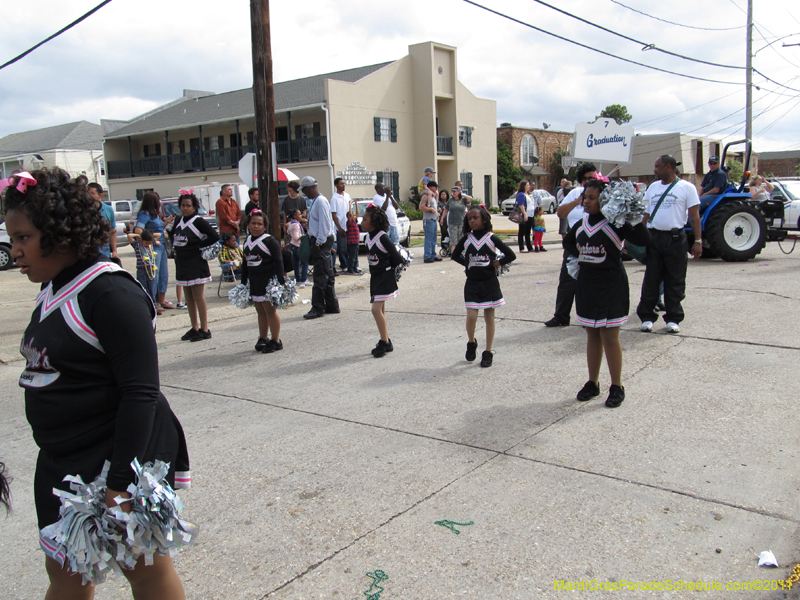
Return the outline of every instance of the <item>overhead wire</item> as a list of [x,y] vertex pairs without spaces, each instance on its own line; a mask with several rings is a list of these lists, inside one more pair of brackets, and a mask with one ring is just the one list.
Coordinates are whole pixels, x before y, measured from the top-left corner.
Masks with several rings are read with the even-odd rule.
[[690,57],[660,48],[651,43],[643,42],[602,26],[598,24],[547,3],[542,0],[532,0],[532,1],[547,7],[560,13],[586,24],[616,36],[643,46],[642,50],[654,50],[668,55],[695,62],[717,67],[730,69],[745,70],[744,66],[727,65],[703,60]]
[[17,62],[40,47],[72,28],[111,2],[113,0],[104,0],[104,1],[80,17],[39,43],[19,55],[8,61],[0,66],[0,70],[1,70]]
[[645,64],[612,54],[575,41],[560,35],[550,32],[526,22],[482,5],[472,0],[462,0],[465,2],[486,11],[537,31],[544,34],[597,53],[625,62],[653,70],[685,78],[728,85],[745,85],[741,82],[734,82],[710,79],[680,73]]
[[718,101],[739,93],[741,92],[738,89],[737,91],[693,107],[662,117],[660,117],[639,123],[632,123],[633,126],[638,127],[651,126],[670,119],[674,117]]
[[690,29],[708,31],[731,31],[745,28],[745,26],[741,26],[726,28],[710,28],[687,25],[663,19],[641,11],[626,5],[616,0],[610,0],[614,3],[627,9],[652,19],[673,25]]

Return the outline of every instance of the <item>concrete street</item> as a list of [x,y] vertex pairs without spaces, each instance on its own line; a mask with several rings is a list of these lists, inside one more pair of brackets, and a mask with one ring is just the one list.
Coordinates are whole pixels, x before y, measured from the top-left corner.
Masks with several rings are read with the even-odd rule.
[[[800,277],[800,250],[785,255],[774,242],[755,260],[741,264],[704,260],[690,263],[682,333],[670,336],[659,321],[653,334],[641,333],[635,313],[621,332],[627,400],[615,411],[603,405],[609,382],[603,365],[600,398],[581,404],[574,397],[586,380],[585,334],[579,326],[550,329],[541,324],[552,316],[561,257],[555,217],[549,215],[546,254],[522,254],[501,282],[507,305],[499,309],[493,368],[466,362],[462,267],[450,261],[423,265],[421,248],[400,282],[400,296],[386,305],[394,352],[377,361],[369,354],[379,337],[370,313],[368,276],[336,278],[342,313],[309,322],[301,318],[310,306],[299,303],[281,312],[284,351],[269,355],[255,354],[256,313],[233,308],[207,285],[213,340],[197,343],[179,342],[189,323],[185,311],[169,311],[157,320],[162,388],[186,430],[192,462],[193,490],[182,493],[186,517],[202,528],[196,543],[175,560],[189,599],[361,599],[372,582],[366,572],[385,571],[381,600],[584,598],[800,598],[800,583],[791,591],[726,591],[727,584],[784,579],[800,560],[797,405],[800,397]],[[32,480],[36,454],[17,381],[24,364],[17,349],[38,289],[13,269],[0,274],[0,388],[0,456],[13,476],[14,513],[0,521],[0,596],[12,600],[41,599],[47,587],[32,501]],[[686,589],[569,593],[564,584],[588,582],[686,583]],[[97,599],[130,598],[124,579],[99,586]],[[628,262],[632,312],[638,301],[644,266]],[[757,566],[757,554],[772,549],[781,564],[776,570]],[[701,581],[723,588],[698,594],[687,586]],[[460,535],[433,522],[443,520],[475,524],[456,526]],[[133,268],[132,250],[123,250],[126,267]],[[479,360],[485,333],[479,320]]]

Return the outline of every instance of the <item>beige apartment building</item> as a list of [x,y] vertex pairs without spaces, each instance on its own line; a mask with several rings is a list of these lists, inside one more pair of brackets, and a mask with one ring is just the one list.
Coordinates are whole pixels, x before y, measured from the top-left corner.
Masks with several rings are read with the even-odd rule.
[[[410,45],[408,55],[396,61],[279,83],[274,85],[276,122],[275,135],[277,162],[301,177],[309,174],[319,180],[321,193],[331,196],[334,177],[345,177],[351,197],[372,198],[376,181],[392,186],[398,199],[405,201],[427,167],[435,168],[437,181],[448,188],[461,179],[470,194],[496,206],[496,101],[477,98],[457,80],[456,48],[432,42]],[[219,94],[186,90],[183,97],[129,121],[102,120],[110,196],[115,199],[136,198],[150,188],[165,196],[175,195],[179,189],[215,182],[241,183],[238,177],[238,160],[247,152],[254,152],[256,138],[252,88]]]

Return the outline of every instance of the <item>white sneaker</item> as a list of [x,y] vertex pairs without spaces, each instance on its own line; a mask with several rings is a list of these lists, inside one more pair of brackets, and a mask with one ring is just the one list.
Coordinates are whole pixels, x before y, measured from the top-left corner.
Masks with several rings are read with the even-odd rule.
[[680,326],[676,323],[672,322],[668,322],[666,328],[668,333],[679,333],[680,331]]
[[176,304],[176,308],[179,309],[187,309],[187,306],[185,302],[179,302],[177,303]]
[[640,331],[645,332],[652,332],[653,330],[653,322],[651,321],[646,321],[641,323]]

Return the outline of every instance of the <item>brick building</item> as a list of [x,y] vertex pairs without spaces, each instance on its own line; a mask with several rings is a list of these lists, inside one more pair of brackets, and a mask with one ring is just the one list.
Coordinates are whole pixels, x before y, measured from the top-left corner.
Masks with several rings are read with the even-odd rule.
[[552,166],[554,153],[558,150],[567,150],[571,144],[573,133],[553,130],[516,127],[504,122],[497,130],[497,137],[510,145],[514,158],[514,165],[521,168],[525,177],[536,183],[538,189],[546,189],[553,194],[559,182],[553,180]]
[[763,152],[759,153],[758,173],[768,175],[776,177],[790,177],[799,175],[796,170],[800,164],[800,150],[792,151],[770,152]]

